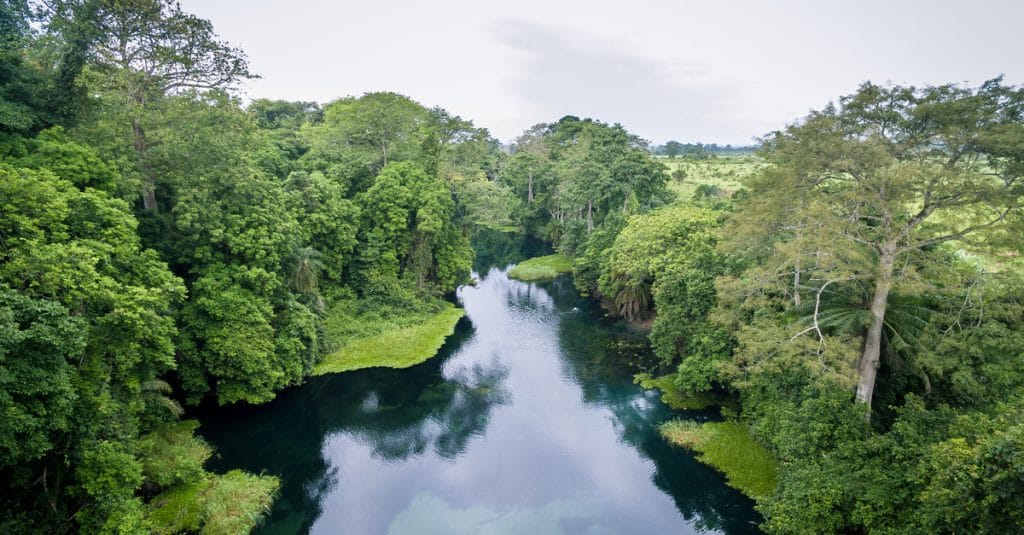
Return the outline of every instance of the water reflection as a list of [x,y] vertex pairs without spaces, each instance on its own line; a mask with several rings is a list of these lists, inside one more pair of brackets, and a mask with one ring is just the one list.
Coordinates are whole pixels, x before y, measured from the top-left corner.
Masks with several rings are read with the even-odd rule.
[[665,443],[656,432],[657,424],[674,416],[656,397],[635,387],[623,361],[643,344],[622,326],[603,320],[599,309],[577,295],[568,277],[542,284],[527,284],[506,278],[507,260],[531,245],[509,236],[489,239],[499,254],[478,256],[479,286],[462,288],[457,295],[468,313],[437,357],[408,370],[368,370],[312,379],[306,385],[286,391],[271,404],[247,409],[209,410],[201,432],[219,448],[221,469],[236,467],[282,475],[284,484],[264,533],[430,534],[435,533],[681,533],[711,531],[750,532],[758,519],[749,501],[724,485],[721,476]]
[[[449,355],[473,334],[472,323],[463,319],[436,358],[398,374],[395,370],[375,369],[311,379],[306,385],[285,391],[272,403],[255,407],[203,408],[201,434],[217,446],[220,468],[240,467],[248,470],[283,475],[283,485],[265,533],[302,533],[310,531],[332,493],[347,491],[352,469],[339,461],[353,457],[344,450],[351,443],[369,458],[382,463],[394,463],[429,452],[443,459],[453,459],[465,450],[470,441],[485,432],[491,407],[509,402],[511,395],[502,383],[509,370],[497,360],[445,368]],[[355,531],[351,533],[378,533],[384,530]]]

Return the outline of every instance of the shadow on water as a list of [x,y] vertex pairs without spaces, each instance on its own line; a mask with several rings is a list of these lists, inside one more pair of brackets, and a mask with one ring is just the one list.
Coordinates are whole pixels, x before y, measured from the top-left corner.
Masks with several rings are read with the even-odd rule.
[[506,278],[506,267],[522,258],[550,252],[544,244],[511,234],[491,233],[476,236],[478,287],[461,288],[458,297],[468,312],[435,359],[405,370],[373,369],[314,378],[283,392],[273,402],[256,407],[202,408],[200,433],[217,448],[216,470],[235,468],[280,475],[283,485],[262,533],[432,534],[437,533],[644,533],[753,532],[759,519],[750,501],[725,485],[722,477],[684,451],[670,447],[657,433],[657,424],[679,415],[631,382],[631,372],[624,364],[635,351],[646,351],[644,341],[621,324],[608,321],[594,302],[580,297],[567,276],[541,284],[527,284]]
[[479,229],[472,238],[472,247],[475,254],[474,271],[482,274],[486,273],[492,268],[504,269],[510,265],[527,258],[551,254],[553,251],[550,245],[536,238],[522,234],[496,231],[487,229]]

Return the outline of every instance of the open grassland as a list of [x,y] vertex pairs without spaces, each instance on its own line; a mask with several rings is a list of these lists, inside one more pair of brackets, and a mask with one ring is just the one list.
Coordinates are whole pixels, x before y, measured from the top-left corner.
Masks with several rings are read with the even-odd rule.
[[674,445],[685,447],[698,453],[698,460],[715,468],[725,474],[728,484],[754,499],[760,499],[771,495],[776,486],[778,467],[777,463],[766,449],[751,437],[746,426],[735,421],[701,423],[685,420],[675,420],[662,424],[660,430],[662,435]]
[[739,156],[719,156],[703,160],[659,157],[658,161],[666,165],[672,178],[669,183],[671,188],[677,195],[678,199],[691,199],[698,186],[705,185],[714,186],[727,195],[741,188],[741,180],[767,165],[763,160],[753,155],[741,155]]
[[[418,364],[436,355],[446,338],[452,334],[459,319],[464,315],[465,311],[448,303],[438,312],[427,315],[414,314],[410,316],[392,318],[388,320],[375,319],[375,328],[363,330],[360,334],[345,338],[340,348],[330,353],[315,367],[313,375],[321,375],[374,367],[404,368]],[[332,322],[328,319],[328,332],[332,331]],[[340,322],[350,318],[340,317],[334,320]],[[333,326],[336,331],[339,326]]]
[[555,254],[551,255],[532,258],[519,263],[508,272],[509,277],[525,281],[533,281],[551,279],[556,277],[562,273],[569,273],[572,269],[572,260],[565,256],[560,254]]

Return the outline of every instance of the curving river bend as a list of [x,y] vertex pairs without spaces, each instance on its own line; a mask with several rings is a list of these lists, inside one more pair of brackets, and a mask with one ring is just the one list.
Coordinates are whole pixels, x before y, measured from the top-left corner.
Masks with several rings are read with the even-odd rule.
[[[262,533],[429,534],[524,534],[755,533],[760,519],[749,500],[725,485],[723,477],[697,461],[686,451],[670,447],[658,436],[657,424],[678,415],[662,404],[656,395],[633,384],[625,361],[639,350],[640,341],[620,324],[607,322],[592,301],[580,297],[567,276],[548,283],[525,284],[506,277],[507,265],[529,252],[522,239],[498,235],[478,242],[477,287],[462,287],[457,294],[467,313],[436,358],[406,370],[374,369],[313,378],[262,406],[202,410],[200,433],[217,448],[216,469],[237,468],[280,475],[283,486]],[[706,418],[708,414],[690,413],[687,417]]]

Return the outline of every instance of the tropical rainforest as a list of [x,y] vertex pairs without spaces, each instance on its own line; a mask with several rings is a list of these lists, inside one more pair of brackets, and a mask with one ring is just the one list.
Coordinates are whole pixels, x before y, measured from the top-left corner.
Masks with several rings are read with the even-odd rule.
[[684,396],[734,400],[723,413],[778,463],[778,475],[756,501],[769,533],[1006,533],[1024,530],[1024,282],[1020,255],[1024,234],[1024,90],[996,78],[981,85],[883,86],[870,83],[761,140],[756,159],[732,189],[705,182],[686,189],[665,163],[678,157],[733,158],[677,142],[663,157],[620,125],[569,116],[533,127],[507,147],[471,121],[387,91],[320,103],[239,99],[237,86],[254,75],[244,52],[219,39],[209,22],[185,12],[172,0],[4,0],[0,8],[0,533],[248,532],[268,508],[280,482],[272,475],[206,469],[212,450],[184,414],[195,403],[261,404],[315,372],[319,364],[354,338],[423,322],[446,311],[452,291],[469,280],[474,255],[469,241],[481,227],[525,233],[549,242],[570,262],[574,283],[616,315],[647,329],[655,361],[645,370]]

